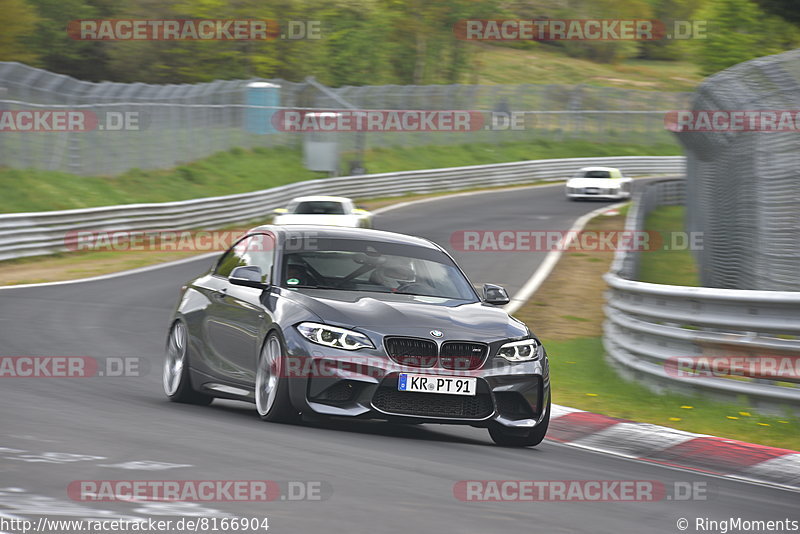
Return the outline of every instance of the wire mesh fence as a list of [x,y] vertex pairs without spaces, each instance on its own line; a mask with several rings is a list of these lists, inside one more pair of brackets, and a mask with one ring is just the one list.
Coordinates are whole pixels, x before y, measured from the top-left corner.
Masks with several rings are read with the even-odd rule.
[[[114,175],[133,168],[147,169],[171,167],[234,148],[281,147],[298,150],[309,137],[307,133],[291,133],[269,126],[270,117],[278,110],[303,109],[327,110],[352,109],[392,110],[472,110],[490,114],[519,114],[524,117],[518,129],[488,124],[472,131],[372,131],[365,133],[342,131],[324,134],[346,158],[348,153],[382,147],[522,142],[544,139],[557,140],[582,139],[600,143],[672,144],[676,141],[663,127],[664,110],[686,108],[691,93],[669,93],[582,86],[550,85],[480,85],[374,86],[326,88],[312,79],[299,83],[282,80],[233,80],[197,84],[161,85],[86,82],[16,63],[0,63],[0,111],[79,111],[95,118],[96,126],[80,131],[19,131],[0,127],[0,164],[7,167],[45,169],[87,175]],[[274,99],[262,101],[252,98],[253,82],[268,82],[264,86],[274,87]]]
[[696,253],[702,286],[723,288],[800,291],[800,136],[800,49],[781,54],[760,58],[735,66],[709,78],[699,87],[690,109],[694,112],[724,110],[729,116],[736,112],[788,112],[797,122],[782,128],[765,128],[765,122],[748,131],[746,122],[741,131],[729,128],[687,131],[678,134],[687,154],[687,224],[689,231],[704,233],[704,246]]

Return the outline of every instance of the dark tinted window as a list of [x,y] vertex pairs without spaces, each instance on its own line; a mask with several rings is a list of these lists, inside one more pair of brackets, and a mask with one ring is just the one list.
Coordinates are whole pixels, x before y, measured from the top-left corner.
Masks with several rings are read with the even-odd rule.
[[599,170],[592,171],[585,171],[584,177],[589,178],[610,178],[611,176],[609,171]]
[[360,240],[319,238],[307,238],[284,253],[281,285],[290,288],[309,288],[408,294],[474,301],[476,296],[469,283],[447,255],[438,250],[419,246]]
[[220,258],[214,271],[214,274],[223,277],[227,278],[235,267],[247,265],[244,260],[248,241],[248,236],[239,241]]
[[243,266],[259,266],[264,276],[262,280],[266,282],[270,279],[274,258],[274,239],[271,235],[261,234],[255,234],[246,237],[241,240],[225,253],[218,263],[214,274],[227,278],[236,267]]
[[296,214],[344,214],[345,212],[342,203],[334,201],[307,201],[305,202],[301,202],[295,207],[294,212]]

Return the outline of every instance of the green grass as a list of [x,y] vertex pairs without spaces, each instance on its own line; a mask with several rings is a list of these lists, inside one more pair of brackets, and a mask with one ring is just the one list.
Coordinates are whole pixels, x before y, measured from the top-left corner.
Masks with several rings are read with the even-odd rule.
[[[61,172],[34,170],[0,169],[0,213],[56,210],[144,202],[161,202],[248,192],[305,180],[327,177],[324,173],[316,173],[303,168],[301,151],[259,148],[251,151],[236,149],[172,169],[144,171],[135,169],[115,177],[93,176],[79,176]],[[367,172],[373,173],[517,161],[531,159],[645,154],[652,155],[674,155],[680,153],[677,144],[656,145],[600,144],[583,141],[541,141],[500,145],[484,144],[387,149],[374,149],[365,155]]]
[[672,394],[659,395],[650,391],[640,384],[623,380],[603,358],[604,351],[600,337],[584,338],[561,341],[544,341],[550,360],[554,403],[616,417],[665,426],[692,432],[701,433],[800,451],[800,419],[791,416],[775,417],[760,414],[743,402],[739,404],[724,404],[704,398]]
[[0,171],[0,184],[4,193],[0,198],[0,212],[12,212],[55,210],[143,202],[160,202],[245,192],[273,187],[297,181],[323,177],[302,167],[300,153],[271,149],[257,149],[253,151],[234,149],[185,165],[166,170],[131,170],[117,177],[81,176],[52,171],[7,169]]
[[681,151],[677,145],[667,144],[657,144],[643,145],[616,143],[601,143],[579,140],[552,141],[547,139],[533,142],[501,144],[476,144],[380,149],[371,150],[366,156],[366,167],[370,173],[392,172],[396,171],[500,163],[505,162],[555,158],[648,155],[680,155]]
[[660,61],[633,59],[621,61],[617,64],[605,64],[567,56],[561,51],[547,45],[539,44],[520,49],[475,42],[477,49],[475,76],[468,82],[486,84],[515,84],[522,83],[551,84],[582,84],[632,89],[668,91],[693,91],[703,78],[696,65],[687,61]]
[[645,229],[652,232],[657,232],[661,237],[663,245],[654,250],[642,252],[640,256],[640,264],[639,281],[661,284],[689,286],[699,286],[697,267],[692,252],[687,249],[672,248],[676,245],[683,246],[681,238],[673,241],[674,232],[685,232],[684,220],[685,208],[681,206],[662,206],[652,211],[645,220]]
[[561,317],[568,320],[572,321],[581,322],[589,322],[590,320],[586,318],[570,315],[562,315]]

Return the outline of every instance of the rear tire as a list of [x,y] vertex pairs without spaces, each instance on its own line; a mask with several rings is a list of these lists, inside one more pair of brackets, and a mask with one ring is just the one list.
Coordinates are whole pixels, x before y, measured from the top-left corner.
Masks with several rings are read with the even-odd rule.
[[285,423],[293,423],[300,420],[300,412],[293,407],[289,396],[288,379],[283,375],[285,350],[281,339],[276,332],[271,332],[263,345],[256,372],[255,397],[257,411],[261,419],[265,421]]
[[214,397],[196,391],[192,388],[189,368],[188,345],[188,336],[187,329],[184,323],[176,320],[171,327],[166,346],[166,352],[162,378],[164,392],[171,401],[175,402],[199,405],[208,405],[212,402]]
[[535,427],[525,434],[512,433],[500,424],[496,424],[489,427],[489,432],[492,439],[498,446],[513,447],[527,447],[539,445],[544,438],[548,429],[550,417],[550,396],[548,396],[548,402],[545,415],[541,422]]

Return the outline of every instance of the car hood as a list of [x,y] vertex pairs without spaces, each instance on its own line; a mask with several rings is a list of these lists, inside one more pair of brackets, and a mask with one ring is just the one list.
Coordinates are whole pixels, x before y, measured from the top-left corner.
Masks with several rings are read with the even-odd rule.
[[578,187],[583,188],[587,187],[610,188],[620,187],[622,181],[618,179],[596,178],[572,178],[568,180],[566,185],[570,187]]
[[304,306],[322,319],[325,323],[352,328],[361,328],[384,334],[428,336],[431,330],[442,330],[445,339],[482,340],[486,341],[522,337],[528,334],[527,328],[520,322],[512,318],[503,309],[482,303],[467,303],[457,300],[422,296],[361,292],[304,289],[300,290],[283,290],[286,296]]

